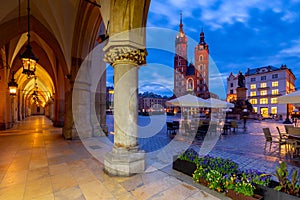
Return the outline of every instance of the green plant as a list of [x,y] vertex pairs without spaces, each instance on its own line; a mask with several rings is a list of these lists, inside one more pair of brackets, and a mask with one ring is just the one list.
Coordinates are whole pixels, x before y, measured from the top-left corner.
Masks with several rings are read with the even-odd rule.
[[196,163],[196,164],[199,163],[199,158],[198,154],[194,149],[190,148],[188,149],[184,152],[179,155],[178,157],[179,159],[188,161]]
[[234,190],[235,191],[238,193],[240,193],[246,196],[253,196],[254,194],[254,190],[255,188],[251,182],[247,177],[247,174],[243,173],[240,180],[237,179],[236,184]]
[[237,175],[234,174],[229,176],[226,176],[225,179],[225,188],[228,190],[233,190],[238,193],[242,194],[246,196],[253,196],[255,187],[253,185],[253,181],[252,183],[248,176],[247,178],[247,173],[242,172],[244,173]]
[[195,182],[199,182],[201,178],[206,180],[206,175],[207,177],[208,170],[207,168],[203,168],[203,166],[199,165],[201,166],[198,166],[193,175],[193,179]]
[[298,175],[298,171],[296,170],[293,171],[292,176],[292,180],[290,181],[288,177],[288,172],[287,167],[285,162],[281,162],[279,167],[277,167],[276,172],[276,174],[275,174],[278,180],[279,184],[279,185],[274,188],[274,189],[278,191],[285,192],[285,193],[297,196],[299,195],[300,185]]
[[215,170],[209,170],[206,176],[206,180],[209,182],[208,187],[211,189],[213,189],[219,192],[223,192],[225,187],[224,186],[224,181],[223,176],[219,171]]
[[269,174],[263,173],[257,170],[254,170],[250,169],[252,170],[247,170],[244,172],[248,180],[252,183],[257,184],[255,185],[267,186],[269,185],[271,178],[271,174]]

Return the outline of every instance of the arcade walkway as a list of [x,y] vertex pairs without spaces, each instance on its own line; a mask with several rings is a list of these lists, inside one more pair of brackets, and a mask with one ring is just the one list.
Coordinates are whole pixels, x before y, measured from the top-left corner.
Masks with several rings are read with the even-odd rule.
[[206,193],[207,189],[197,184],[192,183],[191,179],[174,171],[169,167],[149,173],[140,174],[135,176],[125,178],[115,177],[110,177],[103,172],[103,164],[94,158],[85,149],[80,140],[75,140],[71,141],[63,139],[60,128],[54,128],[51,123],[46,117],[40,116],[33,116],[17,124],[11,129],[0,132],[0,199],[10,200],[35,199],[43,200],[52,199],[60,199],[65,200],[72,199],[102,199],[107,200],[118,199],[123,200],[130,199],[187,199],[191,200],[200,199],[227,199],[224,195],[212,193],[213,195]]

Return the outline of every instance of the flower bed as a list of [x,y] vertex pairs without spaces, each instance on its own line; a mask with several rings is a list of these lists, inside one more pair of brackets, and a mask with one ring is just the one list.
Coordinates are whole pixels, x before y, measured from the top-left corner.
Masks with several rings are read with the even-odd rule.
[[175,169],[191,176],[192,173],[193,180],[219,192],[226,192],[226,195],[234,199],[243,199],[248,200],[261,199],[261,196],[268,200],[291,199],[291,200],[298,199],[300,190],[298,174],[297,171],[293,173],[291,181],[287,179],[288,172],[287,172],[285,163],[281,163],[280,167],[276,171],[276,175],[279,181],[277,185],[272,188],[270,186],[275,182],[271,182],[271,175],[260,172],[256,170],[252,170],[240,171],[236,163],[229,159],[215,158],[210,156],[200,157],[198,156],[197,152],[192,149],[188,149],[188,150],[176,158],[172,168]]

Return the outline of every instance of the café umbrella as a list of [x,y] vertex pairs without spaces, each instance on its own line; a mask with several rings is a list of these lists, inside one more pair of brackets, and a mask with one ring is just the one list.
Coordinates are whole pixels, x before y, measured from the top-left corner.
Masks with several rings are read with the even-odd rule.
[[294,104],[296,106],[300,106],[300,90],[298,91],[296,91],[292,93],[278,97],[278,103],[281,104]]
[[186,94],[188,95],[181,96],[177,98],[167,101],[166,104],[167,106],[171,106],[188,107],[208,107],[210,106],[210,102],[206,100],[196,96],[190,94]]
[[210,106],[207,107],[214,108],[233,108],[234,106],[234,104],[218,99],[214,98],[210,98],[206,100],[210,103]]

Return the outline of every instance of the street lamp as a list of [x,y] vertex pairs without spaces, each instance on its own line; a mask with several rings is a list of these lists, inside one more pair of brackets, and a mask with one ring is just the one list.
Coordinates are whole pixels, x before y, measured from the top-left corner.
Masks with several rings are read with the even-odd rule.
[[37,61],[38,63],[38,58],[33,54],[32,49],[30,43],[30,0],[28,0],[28,8],[27,6],[28,14],[28,32],[27,37],[28,35],[28,41],[25,52],[20,56],[21,58],[23,68],[23,72],[22,73],[27,75],[29,77],[35,75],[36,67]]
[[10,82],[8,83],[9,91],[11,96],[15,96],[17,91],[18,85],[15,81],[14,76],[14,70],[12,73],[12,77]]
[[246,108],[244,109],[243,110],[242,116],[244,124],[244,129],[246,129],[246,123],[248,115],[248,109]]

